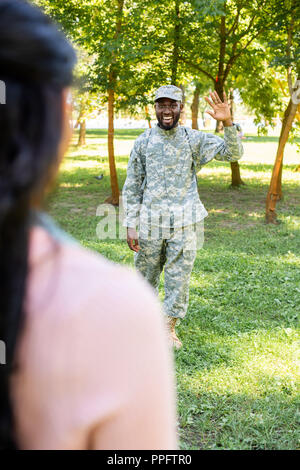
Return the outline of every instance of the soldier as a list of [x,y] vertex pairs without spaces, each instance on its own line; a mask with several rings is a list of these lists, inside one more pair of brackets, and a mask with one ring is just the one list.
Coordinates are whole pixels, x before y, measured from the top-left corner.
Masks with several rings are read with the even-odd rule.
[[198,196],[196,171],[212,159],[231,162],[241,158],[243,150],[236,128],[232,123],[230,110],[225,93],[223,103],[216,92],[210,93],[210,98],[204,97],[213,110],[207,111],[214,119],[222,121],[224,126],[224,139],[215,135],[177,125],[183,107],[181,89],[171,85],[159,87],[155,95],[155,110],[158,123],[153,129],[148,129],[136,139],[128,165],[127,176],[123,189],[123,200],[125,215],[123,226],[127,227],[127,242],[130,249],[134,251],[135,267],[149,282],[158,291],[160,275],[164,268],[165,287],[164,309],[172,343],[178,350],[182,345],[175,332],[176,321],[185,317],[188,306],[190,277],[196,255],[198,234],[202,232],[203,219],[208,215]]

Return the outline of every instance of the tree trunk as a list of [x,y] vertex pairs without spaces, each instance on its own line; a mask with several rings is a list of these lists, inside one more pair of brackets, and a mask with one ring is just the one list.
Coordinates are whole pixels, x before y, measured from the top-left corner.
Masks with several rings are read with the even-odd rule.
[[77,147],[80,147],[86,145],[86,121],[84,120],[80,122],[79,123],[79,139],[78,137]]
[[146,120],[148,121],[148,125],[150,129],[152,127],[151,124],[151,116],[150,116],[148,107],[146,104],[145,108]]
[[231,186],[232,188],[236,188],[242,185],[244,185],[246,184],[242,181],[240,173],[240,167],[238,162],[237,161],[235,162],[230,162],[231,169],[232,175]]
[[[119,190],[118,181],[115,162],[114,149],[114,116],[115,94],[116,74],[114,66],[116,62],[116,57],[114,51],[112,54],[108,80],[109,81],[108,88],[108,152],[109,160],[110,176],[112,195],[105,200],[106,203],[110,203],[114,205],[119,205]],[[115,30],[114,39],[117,40],[121,32],[123,15],[124,0],[117,0],[117,18]]]
[[80,105],[80,109],[78,118],[74,128],[78,128],[79,125],[79,136],[77,144],[77,148],[86,144],[86,138],[85,140],[86,134],[86,121],[85,116],[86,112],[84,100],[82,98]]
[[232,87],[229,91],[228,96],[228,100],[230,107],[231,117],[233,123],[234,121],[234,100],[233,89]]
[[182,85],[180,85],[180,87],[182,91],[182,99],[183,109],[180,115],[180,124],[184,126],[186,123],[186,119],[185,102],[185,87]]
[[[231,187],[235,189],[242,185],[246,185],[245,184],[241,178],[239,162],[230,162],[231,170]],[[223,101],[223,96],[224,86],[222,81],[218,79],[215,83],[215,89],[217,92],[222,101]],[[216,130],[216,132],[220,132],[218,125],[221,124],[223,129],[223,125],[221,121],[217,121]],[[232,107],[231,105],[231,113],[233,112]]]
[[[215,80],[215,90],[218,94],[221,100],[223,101],[224,81],[224,65],[226,49],[226,15],[222,16],[220,21],[219,36],[220,41],[219,56],[218,74]],[[221,121],[217,121],[215,131],[217,133],[223,131],[223,124]],[[226,7],[226,3],[224,3],[224,11]]]
[[[223,92],[224,90],[223,81],[218,78],[215,82],[215,90],[218,94],[221,100],[223,101]],[[223,125],[222,121],[216,121],[215,133],[219,133],[223,131]]]
[[279,172],[278,190],[278,200],[282,200],[283,199],[282,188],[282,174],[283,162],[281,162],[281,164]]
[[[241,185],[245,185],[245,184],[241,178],[240,171],[240,167],[238,162],[231,162],[231,166],[232,178],[231,187],[234,188],[238,187]],[[233,91],[232,87],[229,91],[228,96],[228,100],[230,103],[230,108],[232,121],[234,121],[234,98]]]
[[106,203],[110,203],[114,205],[119,205],[119,190],[118,181],[115,162],[114,149],[114,103],[115,99],[114,94],[114,90],[109,88],[108,93],[108,151],[110,174],[110,178],[112,194],[110,197],[105,200]]
[[180,0],[175,0],[174,22],[174,33],[173,48],[172,61],[171,76],[171,80],[172,84],[177,86],[177,76],[178,68],[179,52],[179,48],[180,26],[179,20],[180,4]]
[[193,101],[191,106],[192,116],[192,128],[198,130],[198,119],[199,101],[199,91],[196,85],[194,92],[193,99]]
[[271,178],[269,190],[267,195],[266,204],[266,222],[275,224],[279,222],[277,222],[276,203],[280,196],[281,192],[281,176],[283,160],[284,151],[286,143],[288,139],[289,133],[297,111],[297,104],[294,104],[291,98],[285,111],[278,145],[276,157]]

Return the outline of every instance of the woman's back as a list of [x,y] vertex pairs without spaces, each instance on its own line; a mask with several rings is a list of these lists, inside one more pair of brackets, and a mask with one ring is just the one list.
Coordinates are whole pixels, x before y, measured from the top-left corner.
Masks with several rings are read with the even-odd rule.
[[29,255],[30,271],[26,301],[26,321],[17,351],[17,369],[11,380],[11,386],[16,422],[16,435],[20,447],[27,449],[135,449],[176,448],[176,440],[174,428],[175,416],[175,405],[173,379],[170,372],[171,366],[159,305],[150,289],[140,277],[126,268],[118,266],[76,245],[55,242],[43,228],[36,227],[31,230]]

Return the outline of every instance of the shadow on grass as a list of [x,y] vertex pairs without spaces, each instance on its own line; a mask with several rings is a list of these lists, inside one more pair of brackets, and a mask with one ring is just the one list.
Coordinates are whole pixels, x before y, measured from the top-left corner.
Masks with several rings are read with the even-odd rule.
[[182,407],[180,415],[180,449],[206,450],[211,449],[238,450],[294,450],[298,447],[299,429],[297,421],[297,409],[299,404],[296,398],[291,398],[281,393],[271,392],[264,397],[256,398],[243,394],[218,394],[201,392],[194,394],[186,390],[182,395],[182,400],[189,403],[189,407]]
[[[246,135],[248,134],[245,135],[246,139],[242,141],[245,142],[249,142],[262,143],[267,142],[265,143],[273,142],[277,142],[279,141],[279,137],[275,136],[262,136]],[[299,143],[300,142],[300,138],[296,136],[295,141],[295,142]],[[287,141],[289,142],[292,140],[290,139]]]
[[[117,140],[131,140],[137,137],[145,131],[147,129],[115,129],[114,134],[114,138]],[[89,139],[98,138],[107,138],[108,133],[106,129],[87,129],[86,134]]]
[[[248,170],[255,172],[263,172],[271,176],[273,169],[274,164],[258,163],[252,163],[242,160],[238,163],[241,169],[241,177],[244,178],[242,173],[243,169],[247,171]],[[207,166],[203,167],[203,170],[198,171],[197,175],[201,178],[201,174],[205,174],[205,170],[216,168],[222,168],[231,175],[230,162],[220,162],[213,160]],[[283,169],[283,175],[285,171],[291,171],[295,173],[295,179],[300,180],[299,173],[294,170],[300,165],[296,163],[294,164],[284,164]],[[215,175],[216,179],[219,175]],[[259,177],[256,178],[259,179]]]
[[[147,129],[115,129],[115,139],[119,139],[124,140],[131,139],[135,138],[145,131]],[[273,142],[278,142],[279,138],[278,136],[259,136],[255,135],[245,134],[246,139],[243,139],[243,142],[268,143]],[[87,129],[86,134],[89,139],[96,138],[107,138],[107,129]],[[204,130],[205,133],[213,133],[213,130]],[[78,136],[78,130],[75,130],[73,135]],[[296,138],[295,141],[300,143],[300,138]]]
[[[89,155],[79,154],[75,156],[73,155],[68,155],[64,157],[64,161],[69,162],[67,161],[72,161],[77,160],[75,161],[79,164],[75,166],[79,169],[81,169],[80,162],[92,161],[93,160],[95,161],[95,165],[99,166],[99,168],[102,167],[108,170],[108,157],[106,156],[101,155],[101,150],[99,150],[99,155]],[[129,157],[127,156],[129,155],[116,155],[115,158],[116,165],[118,166],[118,163],[121,163],[127,166]],[[120,168],[117,168],[119,173]]]

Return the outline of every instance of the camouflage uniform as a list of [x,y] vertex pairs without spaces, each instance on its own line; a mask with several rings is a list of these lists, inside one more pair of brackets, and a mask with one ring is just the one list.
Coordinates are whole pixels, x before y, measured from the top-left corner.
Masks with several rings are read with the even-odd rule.
[[224,127],[224,140],[215,135],[179,126],[167,131],[157,126],[152,129],[148,129],[136,139],[128,165],[127,176],[123,189],[123,202],[125,211],[124,226],[134,228],[139,227],[139,252],[135,254],[135,265],[154,288],[158,288],[160,275],[164,267],[165,281],[165,293],[164,308],[166,315],[183,318],[186,313],[188,305],[190,276],[196,255],[196,229],[208,214],[200,200],[197,187],[196,171],[213,159],[230,162],[238,160],[242,155],[242,146],[235,127]]

